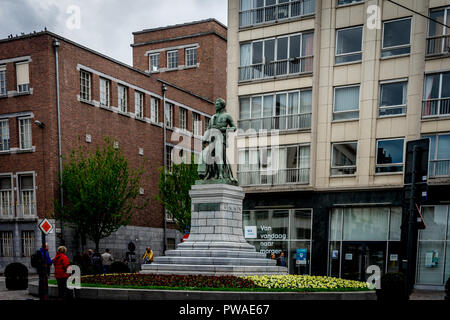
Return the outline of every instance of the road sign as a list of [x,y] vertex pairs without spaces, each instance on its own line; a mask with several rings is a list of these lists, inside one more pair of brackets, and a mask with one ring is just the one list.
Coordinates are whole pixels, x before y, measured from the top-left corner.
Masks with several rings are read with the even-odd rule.
[[53,230],[53,226],[47,219],[43,219],[39,225],[40,230],[46,235],[52,232]]
[[416,170],[415,179],[414,183],[427,183],[428,175],[429,144],[430,140],[429,138],[422,138],[424,139],[412,140],[407,142],[406,150],[405,169],[404,184],[411,184],[413,167],[412,161],[413,155],[413,150],[415,146],[417,151],[416,166],[415,170]]

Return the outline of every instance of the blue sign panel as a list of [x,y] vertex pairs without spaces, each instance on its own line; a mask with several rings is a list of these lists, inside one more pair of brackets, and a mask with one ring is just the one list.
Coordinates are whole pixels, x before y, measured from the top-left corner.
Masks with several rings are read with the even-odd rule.
[[302,248],[300,249],[296,249],[296,264],[305,265],[307,262],[307,250],[306,248]]

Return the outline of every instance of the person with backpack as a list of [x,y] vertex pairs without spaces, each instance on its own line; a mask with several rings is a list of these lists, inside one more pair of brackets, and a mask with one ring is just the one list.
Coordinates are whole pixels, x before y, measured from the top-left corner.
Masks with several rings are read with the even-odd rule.
[[[50,269],[52,264],[52,260],[50,259],[49,252],[49,247],[47,242],[45,245],[45,258],[44,255],[44,249],[42,248],[36,251],[36,253],[31,256],[31,266],[36,269],[36,271],[39,277],[39,294],[40,300],[44,300],[48,298],[48,280],[50,273]],[[44,267],[44,260],[46,265],[44,269]]]
[[71,275],[67,272],[69,265],[69,260],[66,254],[67,250],[63,245],[58,248],[56,256],[52,259],[54,266],[54,274],[57,281],[58,289],[58,296],[60,300],[66,300],[68,296],[67,280]]

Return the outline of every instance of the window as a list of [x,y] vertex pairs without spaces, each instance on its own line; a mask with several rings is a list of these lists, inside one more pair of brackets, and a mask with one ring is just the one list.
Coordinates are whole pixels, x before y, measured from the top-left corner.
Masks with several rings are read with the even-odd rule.
[[4,257],[12,257],[14,256],[13,243],[13,232],[11,231],[0,231],[0,242],[1,256]]
[[100,78],[100,105],[103,106],[110,106],[110,81],[106,79],[102,78]]
[[31,257],[32,253],[33,255],[35,251],[35,238],[34,231],[22,231],[22,256],[27,257]]
[[386,57],[405,54],[410,54],[411,24],[411,18],[407,18],[403,19],[385,22],[383,24],[383,33],[382,48],[381,57]]
[[166,103],[165,108],[165,116],[166,126],[170,128],[173,126],[173,105],[169,103]]
[[160,67],[160,53],[149,54],[150,66],[150,72],[155,72],[159,71]]
[[238,179],[241,185],[274,185],[294,183],[299,184],[309,184],[310,154],[310,149],[309,145],[293,145],[291,146],[284,146],[269,148],[258,148],[242,149],[238,151]]
[[20,212],[23,217],[30,217],[35,216],[35,196],[34,177],[32,174],[26,175],[19,175],[19,200],[20,204],[19,206],[21,210]]
[[32,138],[31,123],[31,119],[29,118],[19,118],[19,131],[20,145],[20,149],[24,150],[33,148],[32,147]]
[[210,118],[205,116],[204,119],[204,131],[205,133],[208,129],[210,121]]
[[379,113],[379,116],[402,115],[406,113],[407,95],[407,81],[400,80],[402,81],[396,80],[398,81],[381,82],[380,85]]
[[193,124],[192,122],[193,128],[193,134],[199,136],[202,134],[201,130],[202,126],[200,114],[193,112]]
[[240,45],[240,65],[239,80],[241,81],[275,77],[286,75],[312,72],[313,68],[313,33],[305,33],[303,34],[297,34],[276,38],[260,40],[249,43],[244,43]]
[[422,117],[442,116],[446,116],[450,115],[450,71],[445,73],[438,73],[434,74],[426,75],[425,79],[424,92],[424,97],[422,109]]
[[423,138],[430,138],[429,153],[429,169],[428,175],[431,177],[446,177],[450,176],[450,133],[445,133],[429,136],[423,136]]
[[178,66],[178,51],[174,50],[176,51],[171,51],[167,52],[167,68],[170,69],[176,69]]
[[3,175],[5,176],[0,176],[0,219],[4,217],[12,217],[13,215],[13,192],[12,179],[11,175]]
[[242,97],[240,100],[239,128],[244,130],[253,129],[257,131],[262,130],[269,130],[276,129],[280,130],[301,129],[307,129],[311,128],[311,118],[312,90],[308,89],[304,90],[283,93],[270,94],[262,96]]
[[395,139],[377,140],[376,173],[388,173],[403,172],[403,165],[404,143],[404,138]]
[[[449,26],[450,19],[450,7],[441,9],[435,10],[430,11],[430,18],[433,20],[429,20],[428,30],[427,45],[427,55],[442,54],[448,54],[450,51],[450,29],[442,25],[442,24]],[[442,23],[440,24],[434,21],[435,20]]]
[[333,120],[344,120],[359,119],[359,105],[360,85],[355,85],[357,86],[335,87],[334,97],[333,116]]
[[357,148],[357,142],[346,142],[344,143],[333,143],[332,146],[331,174],[332,176],[341,175],[351,175],[355,174],[356,170]]
[[186,49],[185,50],[186,62],[186,66],[196,66],[197,64],[197,48],[188,48]]
[[91,74],[81,69],[80,74],[80,98],[81,100],[90,101],[91,99]]
[[157,123],[158,123],[159,119],[159,100],[153,97],[151,97],[151,121]]
[[29,92],[29,63],[27,62],[23,62],[19,63],[16,63],[17,90],[19,93],[28,92]]
[[10,144],[9,125],[9,120],[7,119],[5,120],[0,120],[0,151],[6,151],[10,149]]
[[120,85],[118,85],[118,107],[120,112],[126,113],[127,111],[127,102],[128,88],[124,86]]
[[361,61],[362,57],[362,40],[363,30],[362,26],[357,26],[359,27],[355,27],[337,30],[336,37],[336,53],[335,62],[336,64],[352,62]]
[[136,91],[135,92],[135,112],[136,118],[140,118],[140,119],[144,118],[144,94],[140,92]]
[[6,66],[2,65],[0,65],[0,95],[5,95],[7,94],[7,90],[6,73]]
[[365,1],[363,0],[338,0],[337,3],[338,6],[346,5],[356,3],[361,3]]
[[180,107],[179,110],[180,110],[179,123],[179,128],[183,130],[187,130],[187,110],[185,109]]
[[315,8],[315,0],[241,0],[240,4],[239,23],[239,27],[246,27],[255,24],[272,23],[283,19],[294,18],[302,16],[314,14]]
[[167,164],[166,162],[167,167],[167,171],[170,172],[172,171],[172,165],[173,163],[172,159],[173,147],[169,146],[166,146],[166,158]]

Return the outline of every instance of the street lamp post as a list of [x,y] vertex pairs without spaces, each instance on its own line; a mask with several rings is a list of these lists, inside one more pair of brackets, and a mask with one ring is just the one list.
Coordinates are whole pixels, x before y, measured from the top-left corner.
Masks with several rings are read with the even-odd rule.
[[[166,133],[166,108],[165,95],[167,90],[167,86],[163,83],[162,85],[163,101],[163,151],[164,173],[164,179],[167,173],[167,161],[166,142],[167,138]],[[165,205],[164,207],[164,216],[163,245],[163,250],[164,254],[167,249],[167,215]]]

